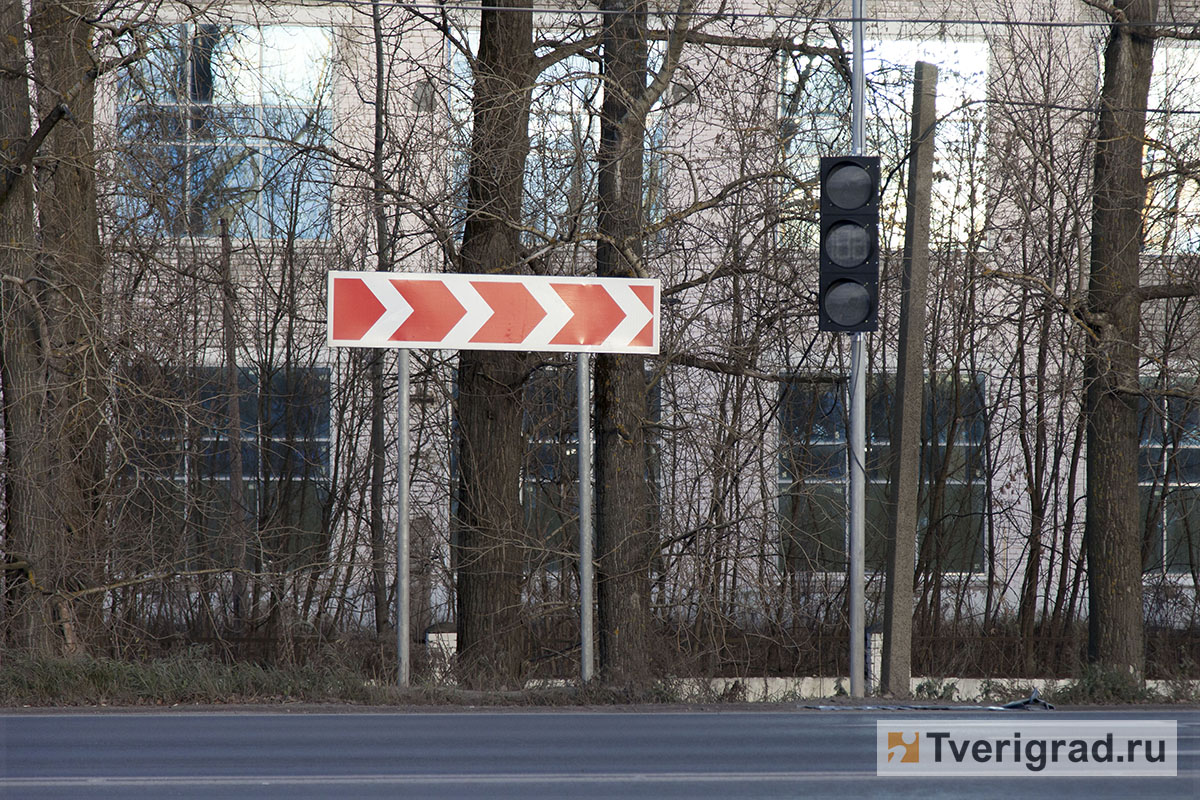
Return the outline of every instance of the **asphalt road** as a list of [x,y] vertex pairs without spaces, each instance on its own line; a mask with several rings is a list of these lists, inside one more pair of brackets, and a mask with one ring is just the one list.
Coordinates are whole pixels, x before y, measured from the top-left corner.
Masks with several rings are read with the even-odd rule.
[[1200,710],[1138,709],[1036,712],[922,712],[922,719],[997,718],[997,713],[1023,719],[1177,719],[1180,774],[1175,778],[1140,778],[885,779],[875,776],[875,720],[914,716],[912,712],[832,710],[746,711],[461,711],[453,713],[406,713],[354,710],[343,713],[199,711],[61,713],[24,711],[0,713],[0,798],[207,798],[444,797],[577,798],[973,797],[1200,798]]

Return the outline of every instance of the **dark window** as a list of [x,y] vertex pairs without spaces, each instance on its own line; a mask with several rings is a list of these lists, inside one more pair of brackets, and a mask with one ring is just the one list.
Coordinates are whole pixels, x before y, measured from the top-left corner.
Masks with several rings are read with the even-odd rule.
[[[187,551],[188,556],[199,554],[227,562],[231,554],[223,534],[231,519],[233,462],[229,446],[228,388],[223,368],[201,367],[189,369],[134,369],[122,407],[132,428],[123,477],[129,489],[126,513],[135,514]],[[325,544],[324,508],[328,494],[330,443],[329,371],[323,368],[284,369],[269,375],[242,369],[238,381],[238,413],[244,521],[257,533],[267,557],[316,556]]]
[[526,383],[523,428],[528,444],[522,477],[521,493],[527,537],[530,543],[528,561],[531,565],[557,570],[578,551],[578,409],[575,371],[573,367],[543,367],[535,372]]
[[1143,562],[1145,571],[1188,572],[1200,565],[1200,402],[1194,397],[1194,386],[1175,385],[1170,394],[1145,397],[1141,400],[1139,474],[1141,518],[1144,522]]
[[[576,370],[573,365],[542,367],[534,373],[526,384],[523,426],[528,445],[522,477],[522,501],[527,534],[530,542],[528,563],[556,570],[562,568],[564,560],[577,558],[579,521],[578,476],[578,410]],[[653,499],[658,497],[659,452],[655,438],[648,432],[646,468]],[[647,410],[651,421],[660,420],[661,396],[658,383],[650,383],[648,378]]]
[[[843,385],[808,381],[798,377],[784,387],[781,406],[782,451],[779,480],[782,547],[788,569],[800,571],[840,571],[846,569],[847,535],[846,485],[847,471],[847,419]],[[986,419],[981,380],[961,375],[937,376],[924,390],[919,530],[921,559],[939,572],[973,572],[982,569],[986,492],[985,445]],[[882,568],[885,562],[894,390],[893,377],[874,376],[868,381],[865,508],[865,558],[869,567]]]

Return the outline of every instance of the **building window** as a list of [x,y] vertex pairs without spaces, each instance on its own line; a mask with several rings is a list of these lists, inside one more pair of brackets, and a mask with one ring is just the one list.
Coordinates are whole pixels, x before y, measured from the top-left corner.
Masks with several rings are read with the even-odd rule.
[[554,63],[540,78],[532,93],[530,116],[530,149],[526,165],[524,213],[529,224],[553,237],[569,238],[574,230],[594,226],[592,206],[596,181],[596,152],[599,140],[601,81],[595,63],[579,54]]
[[[531,92],[528,129],[530,146],[525,165],[523,213],[527,227],[526,244],[537,247],[550,239],[566,240],[582,230],[596,227],[597,164],[604,85],[596,58],[578,53],[553,63],[538,76]],[[474,77],[470,60],[457,45],[447,44],[450,81],[448,106],[451,118],[450,182],[454,188],[453,224],[461,237],[466,218],[467,185],[471,148]],[[667,175],[665,158],[666,124],[661,99],[648,111],[644,138],[643,191],[646,220],[656,222],[665,215]],[[661,44],[652,43],[646,61],[651,72],[660,66],[665,50]],[[479,30],[472,27],[461,39],[472,52],[478,54]]]
[[578,486],[578,425],[577,384],[574,367],[561,366],[538,369],[526,383],[523,428],[528,445],[522,474],[521,495],[526,531],[530,543],[528,563],[557,571],[578,552],[579,511]]
[[[139,394],[122,402],[132,429],[132,446],[122,450],[128,459],[122,476],[130,487],[128,512],[145,518],[151,528],[189,534],[179,543],[190,553],[226,561],[231,555],[223,537],[231,515],[233,465],[229,444],[228,391],[223,367],[199,367],[188,370],[166,369],[136,369],[129,385],[138,387]],[[319,554],[324,542],[324,510],[329,488],[330,430],[329,370],[324,368],[284,369],[267,376],[253,370],[241,370],[238,379],[238,415],[244,519],[256,533],[265,557],[280,558]]]
[[[983,102],[986,98],[988,50],[985,42],[947,41],[867,40],[865,44],[866,152],[880,154],[885,163],[902,163],[908,156],[911,122],[913,66],[919,59],[939,66],[933,197],[934,232],[949,244],[965,241],[983,222],[977,215],[964,212],[978,203],[973,198],[984,179],[986,117]],[[784,54],[781,69],[779,128],[784,163],[796,182],[784,196],[787,212],[783,229],[786,244],[797,249],[815,249],[818,157],[851,152],[850,86],[829,58],[792,53]],[[889,181],[881,204],[885,239],[890,231],[903,233],[906,206],[901,181]]]
[[333,36],[327,28],[281,25],[256,27],[188,24],[162,28],[149,40],[147,57],[136,64],[120,84],[118,122],[123,155],[119,189],[123,214],[142,232],[161,230],[170,235],[215,236],[223,217],[236,237],[320,239],[329,236],[332,180],[330,166],[319,150],[330,142]]
[[[918,560],[930,570],[943,573],[968,573],[982,570],[986,506],[986,413],[981,379],[953,373],[938,376],[925,385],[918,526]],[[843,571],[846,567],[848,524],[845,492],[848,466],[845,386],[797,377],[784,386],[780,411],[782,444],[779,478],[779,507],[783,556],[790,571]],[[875,376],[868,380],[865,509],[865,555],[868,566],[879,570],[885,563],[891,453],[890,442],[894,385],[892,376]]]
[[[574,365],[546,366],[534,372],[526,383],[523,428],[528,446],[521,480],[522,502],[527,536],[530,543],[528,563],[556,570],[577,558],[579,521],[578,476],[578,398],[576,373]],[[646,431],[646,476],[650,486],[650,524],[657,523],[660,479],[660,449],[652,427]],[[647,413],[651,423],[661,420],[661,386],[647,373]]]
[[1173,573],[1191,572],[1200,565],[1200,403],[1194,398],[1194,387],[1177,387],[1179,396],[1165,395],[1144,397],[1141,401],[1139,479],[1141,518],[1144,522],[1143,564],[1145,570]]
[[1200,123],[1195,110],[1200,107],[1200,53],[1195,48],[1164,43],[1155,48],[1154,65],[1148,101],[1145,165],[1147,188],[1145,243],[1146,249],[1155,254],[1200,252],[1200,178],[1193,166],[1200,153]]

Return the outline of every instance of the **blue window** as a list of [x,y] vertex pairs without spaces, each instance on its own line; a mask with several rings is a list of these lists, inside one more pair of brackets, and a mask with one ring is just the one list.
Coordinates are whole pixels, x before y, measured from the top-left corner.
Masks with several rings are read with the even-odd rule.
[[[530,146],[525,165],[523,213],[529,230],[525,235],[528,246],[542,245],[546,239],[568,240],[580,230],[594,229],[601,108],[604,88],[596,59],[578,53],[548,66],[538,77],[531,91],[529,125]],[[451,211],[454,228],[460,236],[466,221],[467,181],[471,149],[473,77],[470,60],[459,48],[451,46],[447,55],[450,75],[451,158],[449,168],[455,206]],[[658,222],[665,214],[668,173],[663,152],[667,135],[661,101],[648,113],[644,141],[644,200],[648,222]],[[651,70],[659,67],[663,53],[661,46],[651,46],[647,64]],[[474,52],[478,51],[479,29],[470,29],[462,39]]]
[[1195,113],[1200,104],[1200,53],[1192,46],[1183,46],[1165,41],[1155,48],[1153,73],[1148,101],[1147,130],[1144,173],[1147,177],[1145,225],[1145,246],[1151,254],[1200,253],[1200,178],[1187,161],[1200,141],[1200,121]]
[[224,217],[235,237],[320,239],[329,236],[332,180],[331,169],[320,149],[330,142],[333,39],[329,29],[283,25],[255,27],[186,24],[159,29],[150,39],[147,57],[135,65],[119,86],[118,125],[123,147],[117,188],[122,214],[139,232],[161,232],[175,236],[215,236]]
[[[939,71],[933,195],[934,235],[950,245],[966,240],[982,226],[975,189],[982,184],[986,149],[987,44],[982,41],[899,40],[864,41],[866,152],[881,154],[885,163],[905,161],[910,136],[913,64],[919,60],[937,64]],[[784,196],[787,212],[782,231],[789,247],[815,249],[818,157],[851,152],[850,85],[828,56],[793,52],[782,55],[778,128],[784,162],[796,182]],[[889,180],[885,185],[883,233],[903,231],[906,209],[901,181]]]

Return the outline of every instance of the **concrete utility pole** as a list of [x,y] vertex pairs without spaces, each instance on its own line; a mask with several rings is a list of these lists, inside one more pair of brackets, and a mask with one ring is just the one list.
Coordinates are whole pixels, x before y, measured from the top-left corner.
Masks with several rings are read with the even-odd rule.
[[888,517],[888,557],[886,581],[881,692],[894,697],[906,697],[910,694],[913,590],[920,467],[920,440],[923,410],[923,363],[928,275],[931,193],[933,169],[937,66],[917,61],[915,75],[902,284],[895,411],[891,445],[893,457],[891,468],[892,509]]

